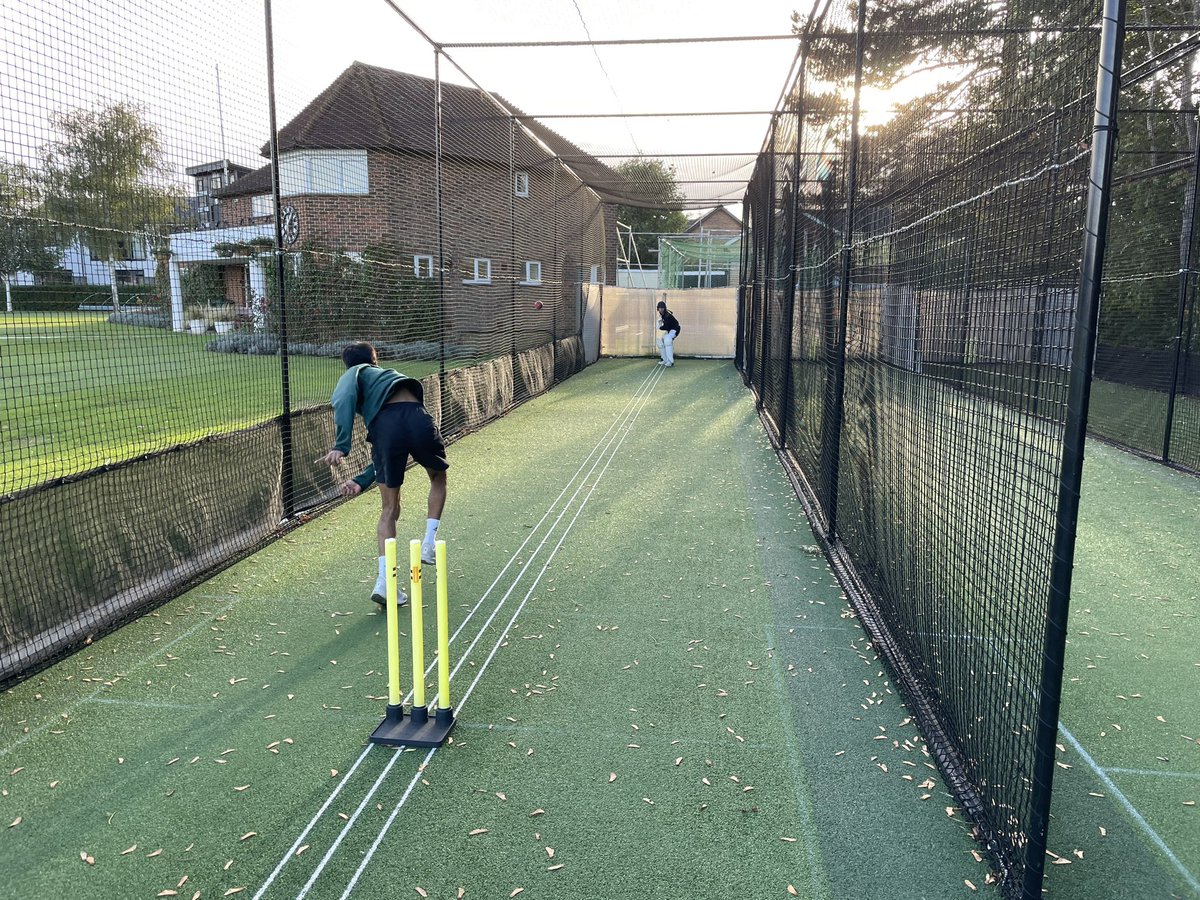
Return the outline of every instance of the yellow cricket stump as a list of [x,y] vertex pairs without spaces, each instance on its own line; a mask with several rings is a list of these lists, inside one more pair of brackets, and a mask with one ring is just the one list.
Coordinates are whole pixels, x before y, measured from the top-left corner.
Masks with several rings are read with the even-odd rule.
[[435,545],[438,646],[438,704],[434,719],[430,719],[426,703],[422,572],[419,540],[410,541],[410,606],[412,647],[413,703],[408,719],[404,719],[399,686],[399,652],[396,571],[397,565],[395,540],[390,538],[385,545],[385,562],[387,566],[387,615],[389,682],[389,702],[386,718],[370,737],[370,742],[395,746],[441,746],[456,722],[450,702],[450,685],[447,558],[445,542],[438,540]]

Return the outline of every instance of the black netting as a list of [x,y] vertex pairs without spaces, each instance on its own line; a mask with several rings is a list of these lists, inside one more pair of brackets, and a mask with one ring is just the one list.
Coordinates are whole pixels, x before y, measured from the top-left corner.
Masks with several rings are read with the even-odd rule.
[[[748,192],[744,317],[739,358],[831,554],[881,652],[891,661],[944,772],[990,853],[1006,897],[1040,893],[1054,730],[1038,724],[1061,680],[1061,651],[1047,626],[1062,615],[1052,601],[1065,569],[1055,554],[1068,434],[1072,346],[1080,295],[1101,21],[1098,2],[1035,9],[951,2],[818,4],[797,23],[804,36],[798,72],[772,122]],[[1099,378],[1122,353],[1102,345],[1095,367]]]
[[[427,406],[450,441],[577,372],[588,358],[581,343],[585,286],[615,282],[617,200],[637,204],[637,190],[603,162],[474,82],[429,44],[421,61],[397,56],[394,67],[352,62],[319,89],[305,89],[318,36],[291,17],[252,15],[233,2],[167,10],[143,0],[96,6],[6,7],[0,18],[4,44],[0,149],[0,239],[7,309],[0,320],[4,461],[0,474],[0,538],[8,562],[0,575],[0,684],[156,604],[299,522],[300,514],[338,498],[338,482],[366,466],[364,435],[338,473],[320,462],[333,440],[329,401],[347,341],[371,341],[385,365],[423,379]],[[413,37],[413,28],[383,3],[379,37]],[[222,21],[219,49],[200,40]],[[67,65],[84,46],[87,64]]]

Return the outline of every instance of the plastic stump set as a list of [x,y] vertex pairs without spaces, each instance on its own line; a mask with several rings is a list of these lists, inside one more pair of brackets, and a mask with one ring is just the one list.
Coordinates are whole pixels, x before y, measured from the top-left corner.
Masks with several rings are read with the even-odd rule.
[[386,618],[389,684],[389,699],[385,718],[370,736],[370,742],[392,746],[437,747],[445,742],[456,720],[450,702],[449,627],[448,620],[447,552],[445,542],[440,540],[435,544],[438,685],[437,706],[432,719],[426,704],[425,691],[425,667],[421,545],[419,540],[410,541],[410,600],[413,686],[411,712],[405,717],[400,686],[398,583],[396,539],[387,539],[385,546],[386,582]]

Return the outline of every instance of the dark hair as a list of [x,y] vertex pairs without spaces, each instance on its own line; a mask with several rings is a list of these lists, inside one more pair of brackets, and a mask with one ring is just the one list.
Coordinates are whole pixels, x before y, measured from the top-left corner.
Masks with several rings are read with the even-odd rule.
[[342,351],[342,360],[347,368],[363,364],[377,364],[377,355],[374,346],[367,342],[355,342],[347,345]]

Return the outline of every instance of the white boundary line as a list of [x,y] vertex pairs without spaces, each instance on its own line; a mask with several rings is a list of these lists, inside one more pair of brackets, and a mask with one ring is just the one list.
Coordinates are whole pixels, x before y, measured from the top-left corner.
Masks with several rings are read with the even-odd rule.
[[[524,550],[567,492],[588,466],[588,462],[599,453],[581,484],[577,487],[568,504],[574,501],[586,480],[592,473],[617,436],[623,431],[627,434],[629,427],[640,413],[639,403],[643,404],[662,375],[662,368],[656,368],[639,386],[622,411],[617,415],[561,491],[548,508],[546,512],[506,563],[497,576],[451,637],[451,642],[457,639],[467,624],[500,582],[504,575]],[[294,858],[296,851],[352,777],[354,773],[375,745],[368,744],[334,790],[310,820],[287,852],[280,860],[265,881],[254,895],[252,900],[259,900],[271,886],[289,860]],[[361,811],[379,789],[395,760],[399,758],[400,753],[396,752],[367,794],[352,818],[343,829],[342,833],[303,889],[307,891],[328,861],[328,857],[340,842]],[[478,635],[466,652],[462,654],[456,672],[496,615],[526,570],[527,566],[518,573],[516,580],[503,597],[495,610],[481,628]],[[566,511],[560,513],[551,527],[552,530],[561,520]],[[534,557],[548,539],[548,533],[534,552]],[[428,675],[436,663],[432,661],[424,674]],[[428,761],[428,756],[418,769],[418,775]],[[404,700],[411,699],[411,690]],[[408,795],[407,792],[401,802],[401,806]],[[384,830],[390,825],[390,818]],[[460,710],[465,701],[464,697]]]
[[1180,861],[1165,842],[1149,824],[1135,807],[1095,761],[1060,720],[1059,730],[1078,753],[1093,770],[1105,786],[1115,797],[1131,817],[1171,863],[1192,889],[1200,893],[1200,882]]

